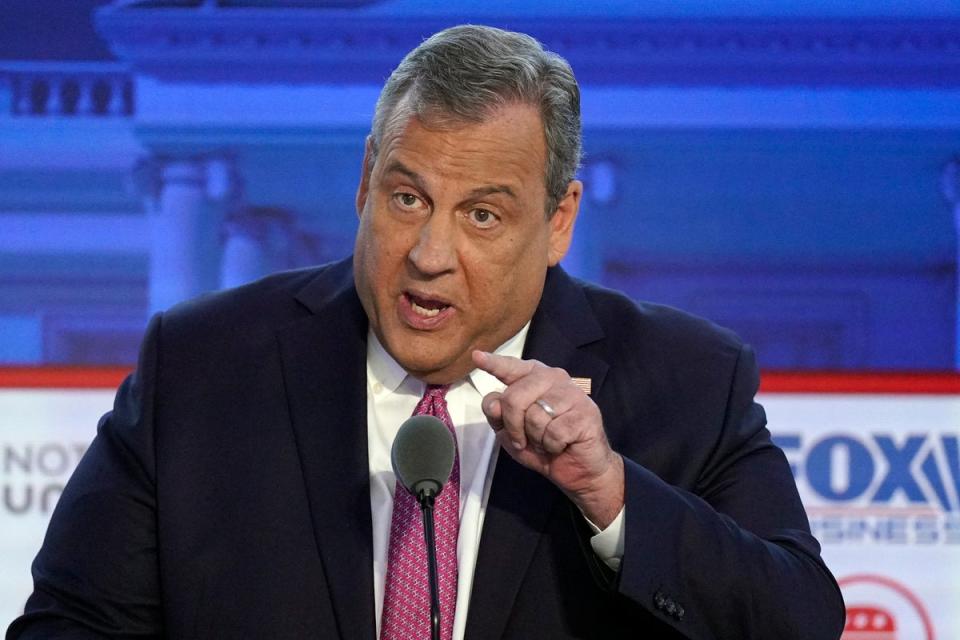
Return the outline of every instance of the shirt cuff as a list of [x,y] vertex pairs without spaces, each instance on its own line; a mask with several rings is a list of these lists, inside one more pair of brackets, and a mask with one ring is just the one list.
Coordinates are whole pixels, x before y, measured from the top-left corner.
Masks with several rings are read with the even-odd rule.
[[590,539],[590,543],[594,552],[600,560],[615,572],[619,571],[625,547],[625,527],[624,523],[625,505],[616,517],[603,531],[585,516],[583,517],[594,534]]

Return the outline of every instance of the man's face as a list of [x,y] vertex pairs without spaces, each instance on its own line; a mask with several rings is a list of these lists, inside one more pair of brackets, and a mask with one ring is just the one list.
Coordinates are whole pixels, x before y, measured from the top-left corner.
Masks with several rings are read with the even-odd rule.
[[473,349],[493,350],[513,335],[531,318],[541,296],[547,267],[558,263],[569,246],[582,185],[574,180],[551,219],[545,217],[545,143],[539,112],[529,105],[507,105],[492,113],[484,122],[434,127],[414,116],[396,124],[384,136],[373,168],[363,173],[356,200],[360,223],[356,241],[354,263],[357,290],[374,332],[390,354],[411,374],[430,383],[448,383],[465,376],[472,368],[471,353]]

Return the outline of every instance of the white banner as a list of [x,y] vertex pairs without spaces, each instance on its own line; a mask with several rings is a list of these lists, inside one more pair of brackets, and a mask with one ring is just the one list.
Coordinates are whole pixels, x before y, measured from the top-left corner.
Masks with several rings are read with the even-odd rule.
[[0,486],[3,492],[0,507],[0,636],[11,621],[22,612],[24,603],[32,588],[30,565],[40,546],[53,508],[63,487],[95,433],[99,418],[111,408],[114,391],[107,390],[0,389]]
[[[816,394],[769,393],[761,396],[774,435],[790,461],[814,531],[823,546],[823,556],[841,583],[848,608],[846,640],[928,640],[960,638],[960,492],[960,396]],[[38,390],[0,389],[0,621],[0,629],[20,613],[31,588],[29,565],[40,546],[50,513],[64,484],[94,434],[98,419],[111,407],[113,390]]]
[[840,582],[848,608],[846,640],[927,640],[960,638],[960,400],[957,396],[910,395],[766,394],[761,397],[777,442],[787,454],[810,518],[812,530],[822,544],[824,558]]

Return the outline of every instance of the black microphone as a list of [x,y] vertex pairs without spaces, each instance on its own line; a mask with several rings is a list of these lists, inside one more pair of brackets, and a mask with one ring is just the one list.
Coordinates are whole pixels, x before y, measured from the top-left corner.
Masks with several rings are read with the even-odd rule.
[[409,418],[402,424],[392,445],[391,460],[397,481],[417,499],[423,515],[424,533],[427,553],[431,611],[431,640],[440,640],[440,613],[433,510],[435,497],[440,493],[451,472],[455,456],[455,444],[452,433],[442,421],[432,416],[422,415]]

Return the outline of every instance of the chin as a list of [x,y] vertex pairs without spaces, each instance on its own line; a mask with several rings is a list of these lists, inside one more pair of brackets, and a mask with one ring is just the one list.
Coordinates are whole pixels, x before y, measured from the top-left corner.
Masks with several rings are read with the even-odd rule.
[[469,370],[449,380],[440,380],[439,377],[448,377],[450,372],[456,373],[457,365],[457,358],[453,356],[443,357],[438,357],[425,356],[422,351],[409,350],[399,353],[394,357],[400,365],[411,375],[431,383],[448,383],[466,374]]
[[428,376],[432,373],[444,370],[450,368],[454,362],[446,361],[441,361],[415,356],[413,356],[402,360],[398,358],[398,362],[406,370],[410,373],[418,377],[424,377]]

